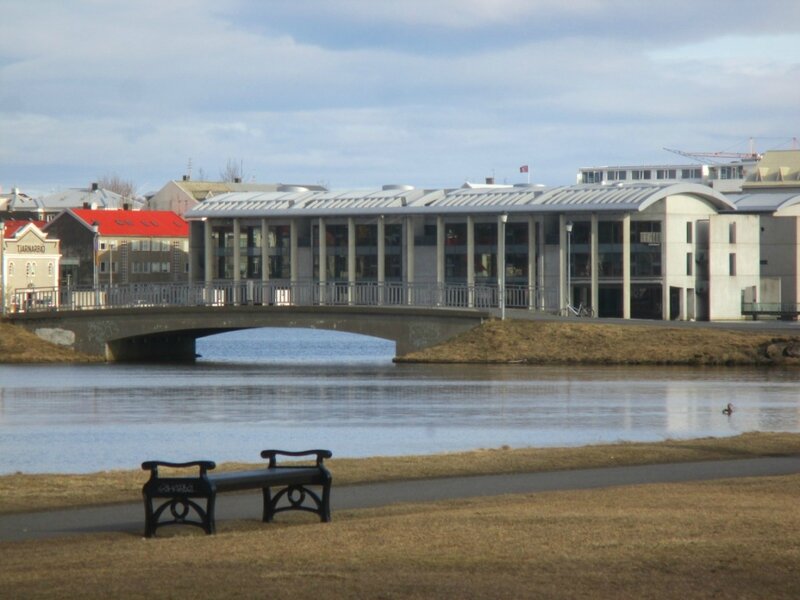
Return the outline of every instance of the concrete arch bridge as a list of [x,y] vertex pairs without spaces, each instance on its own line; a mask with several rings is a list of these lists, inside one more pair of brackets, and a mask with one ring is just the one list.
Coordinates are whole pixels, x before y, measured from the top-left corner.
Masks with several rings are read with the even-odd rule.
[[111,361],[194,361],[196,357],[196,340],[201,337],[234,330],[268,327],[292,327],[333,330],[367,335],[395,341],[397,356],[440,343],[474,327],[490,316],[488,311],[471,309],[347,306],[269,306],[231,305],[227,306],[150,306],[144,307],[22,312],[7,316],[8,320],[33,332],[42,338],[88,354],[102,356]]

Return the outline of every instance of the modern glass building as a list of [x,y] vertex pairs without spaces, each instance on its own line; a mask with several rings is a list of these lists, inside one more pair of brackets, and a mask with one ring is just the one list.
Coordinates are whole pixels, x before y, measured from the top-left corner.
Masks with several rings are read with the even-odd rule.
[[389,186],[376,190],[327,191],[288,186],[271,192],[225,193],[203,200],[184,215],[190,222],[190,279],[195,282],[237,282],[243,285],[243,301],[298,303],[412,304],[463,307],[489,306],[557,313],[569,305],[591,307],[596,316],[651,319],[740,319],[742,300],[756,301],[759,293],[759,216],[737,213],[735,205],[716,190],[696,183],[619,183],[612,185],[582,184],[551,188],[529,185],[505,186],[468,186],[452,189],[418,189],[411,186]]

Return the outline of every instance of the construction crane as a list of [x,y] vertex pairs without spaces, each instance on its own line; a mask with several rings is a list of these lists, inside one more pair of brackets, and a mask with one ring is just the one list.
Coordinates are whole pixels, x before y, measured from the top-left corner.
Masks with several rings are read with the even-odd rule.
[[728,159],[751,160],[759,160],[762,156],[755,152],[745,153],[723,152],[687,152],[679,150],[667,148],[662,148],[666,151],[690,158],[701,163],[706,162],[704,159],[712,159],[709,161],[718,164],[725,161],[716,159]]
[[724,161],[715,160],[717,159],[759,160],[762,156],[755,151],[754,139],[750,138],[750,153],[741,153],[721,151],[722,152],[687,152],[679,150],[667,148],[662,148],[666,151],[690,158],[702,163],[707,162],[702,159],[709,159],[716,164]]

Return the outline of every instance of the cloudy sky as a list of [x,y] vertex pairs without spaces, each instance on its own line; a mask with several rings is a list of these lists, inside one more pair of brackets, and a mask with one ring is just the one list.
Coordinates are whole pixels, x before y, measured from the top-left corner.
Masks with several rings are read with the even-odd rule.
[[264,182],[321,183],[334,188],[379,186],[385,183],[408,183],[426,187],[453,186],[494,176],[498,182],[524,182],[519,166],[529,164],[533,182],[555,185],[573,183],[578,166],[687,161],[662,149],[746,152],[752,136],[758,151],[792,147],[792,138],[800,135],[800,2],[793,0],[729,1],[703,0],[237,0],[0,0],[0,186],[39,192],[86,185],[101,176],[115,174],[134,183],[140,193],[154,190],[190,171],[193,178],[217,179],[229,160],[241,166],[246,179]]

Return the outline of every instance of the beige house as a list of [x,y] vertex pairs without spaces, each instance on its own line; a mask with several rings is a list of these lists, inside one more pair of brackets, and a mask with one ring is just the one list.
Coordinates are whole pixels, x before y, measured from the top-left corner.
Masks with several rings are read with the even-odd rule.
[[6,221],[0,225],[0,239],[2,243],[2,278],[0,288],[3,312],[10,311],[24,310],[27,302],[33,300],[28,298],[26,290],[48,288],[57,289],[58,283],[60,255],[60,241],[49,237],[40,228],[43,222],[23,221]]
[[234,192],[272,192],[285,189],[301,187],[310,190],[322,191],[326,188],[318,185],[305,185],[301,186],[275,183],[266,184],[250,183],[243,183],[239,180],[231,182],[203,181],[194,181],[185,175],[182,180],[174,180],[169,182],[150,198],[148,203],[150,210],[169,211],[182,215],[199,203],[217,195]]

